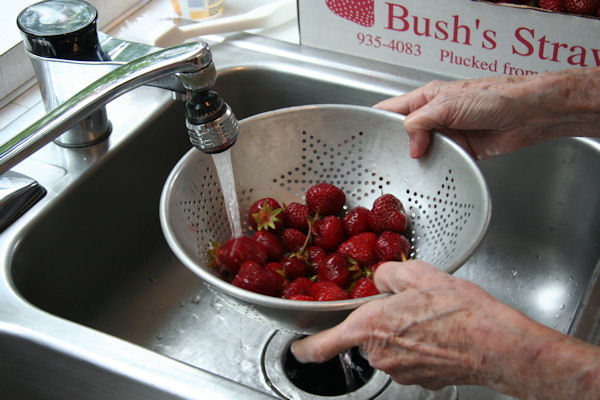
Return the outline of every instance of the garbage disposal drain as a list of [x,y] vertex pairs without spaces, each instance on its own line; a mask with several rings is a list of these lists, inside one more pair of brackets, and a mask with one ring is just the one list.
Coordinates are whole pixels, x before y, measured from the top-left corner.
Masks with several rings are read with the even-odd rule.
[[375,399],[390,384],[390,378],[385,373],[373,369],[354,349],[352,358],[353,362],[351,370],[356,387],[349,390],[347,386],[343,370],[339,360],[335,358],[323,364],[301,364],[297,362],[289,350],[292,342],[303,336],[281,331],[276,331],[267,344],[262,359],[262,366],[266,380],[277,394],[286,399],[305,399],[309,400],[326,399],[346,399],[349,392],[353,393],[353,399]]

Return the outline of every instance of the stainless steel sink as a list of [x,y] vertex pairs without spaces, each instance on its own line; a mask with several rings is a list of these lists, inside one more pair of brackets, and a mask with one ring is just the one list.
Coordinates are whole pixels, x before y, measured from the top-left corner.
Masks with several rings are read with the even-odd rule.
[[[48,195],[0,236],[2,276],[0,286],[0,392],[22,398],[262,398],[281,396],[273,377],[265,372],[266,354],[285,354],[285,348],[268,349],[284,335],[288,343],[294,336],[242,313],[179,263],[165,243],[158,221],[158,202],[163,183],[176,162],[190,147],[183,121],[184,106],[158,89],[143,87],[112,102],[106,107],[114,129],[109,141],[84,149],[62,149],[51,143],[24,163],[37,164],[40,175],[46,166],[63,172],[46,187]],[[600,162],[600,144],[595,140],[567,139],[544,143],[507,156],[479,163],[492,191],[494,208],[490,229],[482,246],[455,275],[474,281],[504,301],[548,326],[589,339],[598,307],[597,292],[587,291],[600,259],[600,190],[597,185]],[[346,103],[371,105],[381,99],[404,92],[439,77],[404,68],[314,50],[248,35],[236,35],[212,46],[219,73],[217,88],[240,119],[264,111],[293,105],[317,103]],[[420,389],[403,387],[378,377],[384,384],[366,398],[389,399],[413,398]],[[459,387],[460,399],[503,399],[508,397],[480,387]],[[432,394],[438,398],[456,398],[455,388]]]

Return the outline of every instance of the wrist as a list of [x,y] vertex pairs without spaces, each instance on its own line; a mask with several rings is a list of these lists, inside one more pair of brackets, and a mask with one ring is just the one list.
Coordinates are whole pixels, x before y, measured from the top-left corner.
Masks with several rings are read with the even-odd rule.
[[539,324],[518,311],[498,302],[489,308],[486,328],[479,329],[479,338],[475,339],[478,343],[483,343],[480,349],[484,362],[480,363],[480,384],[489,386],[504,393],[521,398],[532,399],[591,399],[596,397],[600,387],[600,350],[596,347]]

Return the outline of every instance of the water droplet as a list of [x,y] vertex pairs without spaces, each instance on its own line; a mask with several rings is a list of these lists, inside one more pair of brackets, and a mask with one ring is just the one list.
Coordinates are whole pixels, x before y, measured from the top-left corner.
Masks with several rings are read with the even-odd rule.
[[162,340],[163,336],[161,335],[157,335],[156,338],[158,340]]
[[194,304],[199,304],[201,301],[201,296],[199,295],[197,295],[193,297],[191,301]]
[[512,270],[511,272],[513,277],[516,277],[518,275],[518,271],[516,270]]
[[559,308],[560,310],[564,310],[566,306],[565,304],[561,304]]

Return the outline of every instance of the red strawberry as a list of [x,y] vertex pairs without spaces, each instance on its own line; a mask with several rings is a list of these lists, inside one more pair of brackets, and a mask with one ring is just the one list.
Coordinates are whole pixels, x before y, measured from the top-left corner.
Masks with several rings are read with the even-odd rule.
[[277,296],[282,289],[285,283],[287,282],[285,276],[285,272],[283,267],[280,263],[276,262],[270,262],[265,265],[265,270],[269,271],[279,276],[277,277],[270,277],[269,280],[273,281],[273,285],[277,288],[276,292],[278,292],[273,296]]
[[346,197],[344,193],[340,188],[328,183],[319,183],[309,188],[306,194],[306,203],[311,213],[315,214],[317,213],[322,216],[337,214],[341,211],[345,203]]
[[282,258],[279,262],[283,268],[286,276],[290,281],[307,274],[307,269],[306,265],[299,257],[294,255],[294,256]]
[[264,289],[263,273],[264,269],[261,265],[253,261],[246,261],[241,266],[238,272],[232,282],[233,285],[256,293],[263,293]]
[[330,281],[319,281],[314,284],[311,288],[311,292],[314,300],[319,301],[332,301],[345,300],[349,298],[349,294],[336,284]]
[[229,239],[224,245],[219,247],[216,252],[217,256],[217,262],[220,268],[221,268],[232,274],[236,274],[244,261],[254,261],[260,264],[264,264],[267,259],[267,253],[263,246],[251,238],[246,236],[241,236],[241,237]]
[[379,294],[379,292],[376,287],[372,279],[364,277],[358,280],[353,287],[351,293],[351,298],[359,298],[366,297]]
[[538,5],[540,8],[552,11],[559,12],[563,11],[563,0],[539,0]]
[[321,260],[327,256],[327,252],[323,248],[319,246],[312,246],[307,249],[306,255],[307,255],[308,264],[314,274],[318,271],[318,264]]
[[278,296],[283,288],[285,282],[285,278],[277,272],[265,266],[263,274],[264,290],[263,294],[271,296]]
[[310,289],[313,286],[314,282],[309,279],[305,277],[300,277],[285,285],[281,293],[282,298],[289,298],[296,295],[305,295],[312,296]]
[[347,259],[344,255],[337,253],[332,253],[326,257],[319,263],[317,275],[319,281],[330,281],[343,288],[349,287],[352,279],[352,275],[349,269],[351,266]]
[[288,252],[295,252],[302,248],[306,240],[306,235],[300,231],[294,228],[287,228],[282,232],[281,237],[283,244],[284,249]]
[[378,238],[375,245],[375,251],[379,259],[389,261],[402,261],[403,257],[408,258],[410,247],[409,241],[403,235],[390,231],[384,231]]
[[296,294],[288,297],[288,299],[292,300],[307,301],[314,301],[314,300],[313,296],[309,295],[300,294]]
[[336,15],[353,22],[366,27],[370,27],[374,25],[374,0],[326,0],[326,3],[329,9],[333,11]]
[[253,261],[246,261],[241,266],[238,272],[232,282],[233,285],[253,292],[273,296],[277,296],[282,290],[284,280],[282,276],[271,270],[265,268]]
[[372,232],[363,232],[349,238],[338,247],[337,252],[347,256],[358,262],[359,265],[364,266],[368,266],[375,263],[378,259],[375,249],[375,244],[378,238],[376,234]]
[[407,225],[407,219],[405,214],[401,211],[397,211],[389,210],[389,212],[382,212],[378,213],[372,212],[369,215],[369,224],[375,233],[380,233],[387,230],[396,232],[401,233],[406,229]]
[[282,211],[280,204],[275,200],[271,198],[263,198],[258,200],[252,204],[249,210],[248,220],[251,227],[255,230],[268,230],[274,232],[279,231],[283,226],[283,220],[279,215]]
[[407,228],[407,220],[402,203],[394,196],[390,194],[386,194],[381,196],[374,201],[373,206],[368,216],[369,225],[375,233],[380,233],[384,231],[393,231],[401,233]]
[[364,207],[359,206],[351,210],[344,216],[343,221],[344,226],[346,233],[349,237],[363,232],[367,232],[371,230],[368,221],[369,210]]
[[564,0],[563,5],[565,11],[572,14],[591,15],[595,15],[598,7],[598,0]]
[[312,232],[314,244],[322,247],[328,251],[334,251],[346,238],[343,222],[336,216],[330,215],[319,220],[314,223]]
[[284,222],[286,227],[295,228],[306,233],[309,227],[308,222],[309,217],[310,219],[310,213],[309,209],[307,205],[298,203],[297,202],[293,202],[288,205],[284,207],[283,214]]
[[284,252],[283,246],[277,237],[272,233],[268,231],[261,230],[254,233],[253,239],[264,247],[267,253],[268,259],[274,261],[279,260],[283,256]]
[[405,211],[404,206],[398,198],[391,194],[383,194],[376,199],[373,204],[372,209],[377,212],[390,209],[392,210]]
[[380,265],[388,261],[384,260],[381,260],[370,266],[370,269],[373,274],[374,273]]

